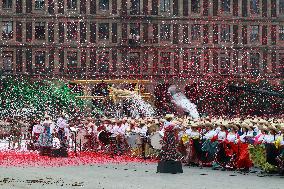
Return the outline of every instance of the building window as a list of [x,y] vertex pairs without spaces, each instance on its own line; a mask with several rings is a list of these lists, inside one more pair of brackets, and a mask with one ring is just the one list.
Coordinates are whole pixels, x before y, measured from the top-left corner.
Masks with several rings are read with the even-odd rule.
[[220,74],[227,75],[225,74],[229,74],[230,68],[230,57],[225,53],[221,53],[219,57],[220,57]]
[[133,15],[139,15],[140,13],[140,0],[131,0],[130,14]]
[[170,0],[161,0],[160,3],[160,11],[163,12],[170,12]]
[[7,22],[3,22],[2,29],[2,39],[6,40],[8,39],[12,39],[13,37],[13,22],[9,22],[11,21]]
[[109,0],[99,0],[99,9],[104,11],[109,10]]
[[129,53],[129,69],[131,74],[139,74],[140,72],[140,53],[138,52],[133,52]]
[[284,77],[284,53],[280,53],[279,56],[279,72],[280,76]]
[[44,9],[45,4],[44,0],[35,0],[35,9]]
[[170,30],[170,24],[162,24],[160,30],[160,34],[161,40],[170,40],[171,33]]
[[77,52],[72,51],[68,51],[67,54],[67,66],[68,72],[76,73],[74,72],[76,72],[77,64]]
[[230,42],[230,25],[221,25],[221,42]]
[[279,14],[283,15],[284,13],[284,0],[279,0]]
[[250,56],[250,68],[249,66],[250,74],[252,74],[254,76],[259,75],[259,70],[260,54],[258,53],[251,53]]
[[284,41],[284,26],[282,25],[283,26],[279,26],[279,40]]
[[12,9],[12,0],[3,0],[2,3],[2,8],[5,9]]
[[73,22],[67,22],[67,39],[72,41],[73,40],[77,40],[77,23]]
[[221,3],[221,8],[222,12],[226,13],[230,13],[230,11],[231,1],[229,0],[222,0]]
[[191,12],[194,13],[200,13],[200,0],[192,0],[191,3]]
[[109,52],[105,51],[107,52],[103,52],[99,54],[98,61],[98,69],[99,73],[109,73]]
[[74,10],[77,9],[77,0],[68,0],[67,3],[67,8],[70,9]]
[[99,24],[99,39],[109,39],[109,24],[107,23],[103,23]]
[[138,23],[131,23],[130,26],[130,31],[128,39],[129,37],[129,44],[132,45],[130,44],[135,44],[140,41],[140,24]]
[[251,30],[250,41],[253,42],[258,42],[259,40],[259,26],[257,25],[253,25],[255,26],[251,26]]
[[251,14],[259,14],[260,10],[259,5],[260,7],[259,0],[250,0],[250,8]]
[[193,52],[192,54],[191,52],[190,59],[190,69],[189,67],[190,73],[197,74],[199,73],[200,57],[200,53]]
[[4,51],[3,54],[3,71],[6,72],[12,72],[13,64],[13,52],[9,51]]
[[41,51],[37,51],[35,54],[35,69],[36,73],[41,72],[43,72],[45,67],[45,52]]
[[36,22],[35,25],[35,39],[40,40],[44,40],[45,38],[45,23],[43,22]]
[[171,59],[171,53],[169,52],[161,52],[160,55],[160,60],[161,70],[161,74],[169,74],[171,69],[170,65]]
[[201,38],[201,25],[199,25],[195,24],[197,25],[192,25],[191,32],[191,36],[193,41],[198,40]]

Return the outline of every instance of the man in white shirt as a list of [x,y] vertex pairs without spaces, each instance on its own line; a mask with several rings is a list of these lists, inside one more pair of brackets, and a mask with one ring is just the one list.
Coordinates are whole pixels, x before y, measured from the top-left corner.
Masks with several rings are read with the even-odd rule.
[[36,125],[33,126],[32,134],[33,142],[36,143],[38,142],[40,134],[43,133],[44,128],[39,122],[39,120]]
[[59,117],[56,124],[58,129],[57,131],[59,140],[62,142],[63,142],[64,138],[64,131],[67,125],[67,120],[63,118],[63,116]]
[[112,133],[112,137],[116,137],[119,133],[118,134],[119,127],[116,122],[116,120],[112,120],[111,126],[108,128],[111,130],[108,130]]

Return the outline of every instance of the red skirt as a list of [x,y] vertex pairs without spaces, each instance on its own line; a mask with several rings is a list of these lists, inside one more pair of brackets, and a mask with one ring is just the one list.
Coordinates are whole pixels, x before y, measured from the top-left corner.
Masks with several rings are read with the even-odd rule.
[[237,151],[238,149],[237,153],[236,162],[235,164],[238,169],[247,169],[253,166],[253,164],[251,160],[249,155],[249,151],[248,148],[249,144],[245,143],[241,143],[241,142],[235,145],[237,145]]

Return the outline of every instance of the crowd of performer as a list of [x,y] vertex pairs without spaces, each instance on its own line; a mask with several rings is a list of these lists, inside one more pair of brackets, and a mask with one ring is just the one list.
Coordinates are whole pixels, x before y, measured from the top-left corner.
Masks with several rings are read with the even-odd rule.
[[180,117],[172,115],[168,115],[161,117],[149,117],[135,119],[126,117],[119,119],[102,117],[98,118],[86,117],[78,117],[72,120],[63,114],[54,119],[47,115],[42,119],[34,120],[31,133],[32,142],[36,150],[42,147],[63,148],[74,150],[74,146],[78,150],[101,151],[114,155],[126,154],[143,158],[161,158],[161,152],[164,144],[167,139],[169,131],[174,134],[175,142],[171,144],[178,154],[174,157],[191,166],[212,166],[213,169],[220,169],[224,170],[229,169],[248,170],[252,167],[258,167],[266,171],[279,170],[283,172],[284,168],[284,118],[265,119],[258,117],[232,118],[211,118],[207,117],[194,120],[186,116]]

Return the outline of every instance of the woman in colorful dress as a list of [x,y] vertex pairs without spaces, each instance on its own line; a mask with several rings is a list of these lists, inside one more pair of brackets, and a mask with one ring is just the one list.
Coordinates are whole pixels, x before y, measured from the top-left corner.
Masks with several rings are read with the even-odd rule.
[[210,122],[205,122],[204,124],[206,128],[207,131],[204,136],[205,141],[204,141],[202,145],[202,149],[203,153],[201,158],[202,162],[203,165],[207,166],[211,166],[213,161],[214,161],[215,155],[217,151],[218,142],[217,142],[215,138],[216,138],[217,132],[214,128],[213,124]]
[[40,146],[43,147],[51,147],[52,145],[52,132],[54,128],[54,124],[50,118],[50,116],[49,115],[45,115],[45,119],[42,124],[43,126],[43,131],[40,136]]
[[238,170],[248,171],[252,166],[252,161],[250,160],[249,151],[248,147],[250,143],[253,143],[253,125],[245,123],[244,122],[241,126],[243,130],[243,135],[238,138],[240,138],[237,145],[238,145],[238,148],[236,160],[236,168],[240,169]]
[[191,130],[186,131],[188,135],[189,139],[189,141],[187,145],[186,154],[186,161],[188,165],[199,165],[199,158],[200,160],[199,154],[200,144],[199,146],[200,140],[200,133],[198,129],[200,126],[196,123],[192,123],[190,124]]
[[219,166],[224,167],[225,167],[227,161],[227,157],[226,157],[224,141],[225,141],[227,136],[227,131],[228,133],[226,126],[222,124],[216,124],[217,128],[214,130],[216,130],[216,134],[214,138],[212,140],[214,141],[215,139],[217,143],[217,147],[214,159],[215,159],[214,163],[212,163],[213,169],[217,169]]

